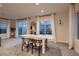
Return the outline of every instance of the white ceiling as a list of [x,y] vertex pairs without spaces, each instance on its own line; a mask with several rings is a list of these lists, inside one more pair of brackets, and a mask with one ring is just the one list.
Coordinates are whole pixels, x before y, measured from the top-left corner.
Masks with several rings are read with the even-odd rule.
[[[68,10],[68,8],[69,4],[67,3],[40,3],[37,7],[37,5],[34,4],[36,3],[3,3],[1,8],[0,6],[0,16],[5,17],[11,18],[12,19],[16,19],[26,17],[32,16],[43,15],[53,13],[63,12],[62,11]],[[43,13],[41,13],[41,9],[42,10],[46,11]]]

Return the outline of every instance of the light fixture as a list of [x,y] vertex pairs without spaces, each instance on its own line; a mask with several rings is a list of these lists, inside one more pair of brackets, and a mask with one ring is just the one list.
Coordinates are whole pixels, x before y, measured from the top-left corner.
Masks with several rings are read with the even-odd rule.
[[0,7],[2,7],[2,4],[0,4]]
[[44,13],[44,10],[41,10],[41,13]]
[[40,3],[36,3],[37,7],[39,4]]
[[59,21],[60,26],[63,22],[60,18]]

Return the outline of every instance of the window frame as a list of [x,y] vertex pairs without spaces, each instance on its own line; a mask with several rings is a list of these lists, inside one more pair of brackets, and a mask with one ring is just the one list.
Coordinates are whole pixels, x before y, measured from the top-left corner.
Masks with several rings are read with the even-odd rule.
[[[28,28],[28,24],[27,20],[20,20],[19,22],[18,20],[18,35],[27,35]],[[23,22],[26,24],[26,33],[25,34],[23,33],[24,31],[22,26],[22,34],[19,34],[19,25],[20,27],[19,23],[20,23]]]
[[[39,19],[39,35],[40,35],[47,36],[52,36],[53,34],[53,32],[52,27],[53,29],[52,25],[53,27],[52,22],[53,24],[51,17],[52,16],[48,16],[50,17],[50,21],[45,19],[40,19],[40,16]],[[47,21],[45,22],[49,21],[51,26],[51,34],[46,34],[45,32],[45,35],[44,34],[40,34],[40,22],[42,21]],[[46,31],[46,30],[45,29],[45,31]]]
[[8,24],[6,22],[2,21],[0,21],[0,23],[5,24],[6,28],[5,26],[5,32],[1,33],[0,34],[6,34],[7,32],[7,28]]

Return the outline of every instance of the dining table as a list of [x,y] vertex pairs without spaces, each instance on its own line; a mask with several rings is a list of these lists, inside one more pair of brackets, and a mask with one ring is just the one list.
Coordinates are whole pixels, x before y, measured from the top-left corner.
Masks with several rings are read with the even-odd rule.
[[21,37],[26,38],[30,38],[40,40],[42,40],[42,54],[45,54],[45,45],[48,43],[45,42],[47,38],[47,37],[40,35],[20,35]]

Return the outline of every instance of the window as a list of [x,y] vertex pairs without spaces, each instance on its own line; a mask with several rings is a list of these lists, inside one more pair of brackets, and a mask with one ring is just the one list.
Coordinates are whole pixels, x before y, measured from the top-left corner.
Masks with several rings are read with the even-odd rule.
[[51,35],[52,33],[51,24],[51,20],[52,19],[48,18],[50,20],[46,20],[43,18],[40,22],[39,28],[40,28],[39,32],[40,30],[40,34],[45,35]]
[[19,35],[23,35],[27,34],[27,22],[25,21],[20,21],[18,24],[18,33]]
[[0,34],[2,34],[7,32],[7,24],[3,22],[0,22]]

